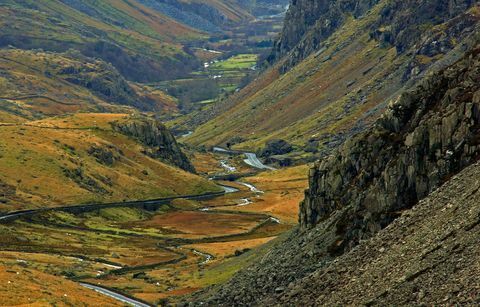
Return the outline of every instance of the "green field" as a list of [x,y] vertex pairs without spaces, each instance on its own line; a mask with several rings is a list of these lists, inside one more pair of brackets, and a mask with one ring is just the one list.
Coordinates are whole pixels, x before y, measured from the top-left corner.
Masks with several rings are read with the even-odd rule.
[[249,69],[255,66],[257,62],[258,58],[258,54],[241,54],[232,57],[224,61],[220,61],[212,65],[211,70],[226,71],[236,71],[240,70]]
[[161,82],[154,85],[156,88],[161,90],[178,99],[179,102],[186,111],[203,107],[208,104],[212,104],[241,87],[245,83],[245,79],[256,73],[256,67],[259,55],[254,53],[248,53],[235,55],[223,60],[219,60],[223,53],[219,53],[216,59],[212,59],[204,62],[204,67],[191,73],[189,78],[180,79]]

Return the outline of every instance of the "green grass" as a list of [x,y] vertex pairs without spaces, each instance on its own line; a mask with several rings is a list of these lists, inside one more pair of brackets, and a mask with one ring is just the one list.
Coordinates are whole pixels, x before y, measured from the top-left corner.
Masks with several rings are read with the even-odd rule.
[[258,55],[254,54],[239,54],[241,55],[234,56],[224,61],[220,61],[216,63],[212,64],[212,70],[238,70],[249,69],[256,64],[256,63],[258,59]]
[[[233,56],[225,60],[219,61],[215,63],[209,62],[211,63],[209,67],[191,73],[189,79],[180,79],[169,81],[160,82],[154,85],[159,89],[168,93],[180,92],[177,98],[181,101],[181,94],[184,90],[185,87],[191,87],[192,82],[201,82],[208,80],[215,82],[219,89],[217,94],[208,98],[202,96],[202,100],[198,101],[198,91],[193,92],[194,96],[187,100],[194,102],[197,106],[199,105],[203,107],[207,105],[213,104],[221,99],[223,95],[234,92],[241,85],[244,78],[248,75],[255,73],[251,68],[256,65],[258,58],[258,54],[249,53],[247,54],[241,54]],[[220,76],[220,78],[213,79],[213,76]]]

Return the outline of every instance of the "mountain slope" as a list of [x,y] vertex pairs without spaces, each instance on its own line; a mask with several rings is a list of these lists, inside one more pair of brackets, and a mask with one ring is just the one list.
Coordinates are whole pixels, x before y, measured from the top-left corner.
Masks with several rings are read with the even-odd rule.
[[267,15],[274,15],[282,13],[286,5],[288,5],[288,0],[262,0],[258,1],[242,0],[193,0],[189,1],[179,0],[139,0],[139,2],[193,28],[209,32],[221,32],[229,29],[237,24],[254,20],[257,17],[261,17]]
[[21,115],[28,118],[35,118],[46,116],[63,114],[67,112],[86,111],[110,111],[127,112],[127,106],[144,111],[175,112],[176,104],[173,99],[152,90],[144,90],[145,86],[141,86],[130,83],[111,65],[99,59],[91,59],[72,51],[65,53],[57,53],[38,51],[27,51],[9,48],[0,50],[0,98],[2,102],[0,109]]
[[438,305],[460,305],[477,304],[479,299],[478,284],[480,245],[478,234],[480,222],[480,183],[478,179],[480,174],[480,166],[478,163],[467,168],[411,210],[405,212],[402,216],[372,239],[365,242],[327,267],[318,271],[293,285],[280,298],[268,299],[268,303],[280,305],[308,305],[313,304],[326,306],[337,305],[368,305],[372,306],[433,304]]
[[[404,34],[408,27],[418,27],[422,31],[406,39],[405,43],[385,40],[389,36],[378,34],[386,29],[386,12],[390,12],[388,18],[397,20],[409,12],[407,5],[390,11],[391,1],[380,1],[369,10],[363,9],[364,15],[358,16],[346,14],[339,25],[327,32],[318,31],[315,25],[311,31],[306,33],[293,49],[287,48],[282,54],[286,55],[250,85],[234,96],[204,113],[201,122],[191,120],[188,124],[201,124],[187,141],[193,144],[214,145],[228,143],[237,143],[236,148],[259,149],[270,139],[285,139],[297,146],[297,156],[303,156],[302,149],[309,145],[318,157],[334,148],[352,135],[364,129],[380,115],[390,99],[395,100],[401,92],[430,70],[435,70],[458,59],[473,33],[478,33],[479,8],[475,6],[467,10],[450,10],[442,5],[436,12],[437,18],[428,15],[423,19],[413,18],[402,30]],[[336,6],[320,9],[317,24],[324,22],[323,16],[336,13]],[[296,18],[295,10],[301,10],[303,1],[298,1],[290,9],[289,18]],[[289,24],[302,24],[302,19],[286,19],[287,29]],[[416,5],[432,5],[432,1],[422,0]],[[475,5],[469,1],[462,1],[464,6]],[[339,1],[340,8],[342,3],[357,3],[354,1]],[[294,28],[300,33],[304,30]]]
[[149,0],[139,0],[141,3],[193,28],[210,32],[220,32],[226,29],[227,25],[253,19],[253,16],[243,7],[235,1],[220,1],[216,0],[202,1],[197,0],[193,1],[165,0],[161,1]]
[[[213,183],[180,168],[193,172],[193,168],[171,134],[163,125],[154,120],[125,114],[108,114],[80,113],[75,115],[69,115],[18,124],[12,123],[0,123],[0,210],[4,212],[25,209],[87,203],[149,199],[175,195],[188,195],[222,190]],[[28,171],[18,172],[19,168]]]
[[[310,292],[308,281],[304,283],[302,279],[317,271],[313,281],[322,289],[322,272],[339,256],[349,257],[349,251],[355,253],[355,246],[373,237],[397,218],[444,183],[450,181],[443,188],[454,204],[464,203],[466,209],[478,210],[477,185],[476,179],[463,175],[463,180],[473,179],[470,193],[452,177],[480,159],[480,146],[478,140],[480,125],[480,51],[478,38],[474,49],[466,54],[461,60],[436,74],[432,74],[411,90],[403,94],[399,100],[391,104],[385,113],[371,128],[345,143],[330,156],[314,166],[309,173],[309,188],[300,209],[300,228],[285,237],[257,263],[241,272],[226,284],[196,298],[199,302],[205,300],[211,305],[236,303],[242,305],[264,305],[279,302],[269,300],[285,291],[289,293],[283,304],[295,304],[304,299],[294,293],[307,292],[305,302],[312,298],[316,292]],[[342,293],[325,293],[325,297],[320,297],[318,304],[342,297]],[[414,272],[401,282],[408,286],[414,286],[412,281],[418,273]],[[454,214],[469,216],[467,224],[478,215],[459,211]],[[444,228],[427,228],[433,234],[442,233]],[[473,244],[467,232],[463,232],[466,245]],[[478,172],[478,165],[466,173],[470,174]],[[429,242],[427,246],[435,251],[435,242]],[[418,270],[419,275],[428,272],[427,268]],[[460,269],[468,270],[467,263],[462,263]],[[366,298],[359,293],[355,299]],[[463,187],[462,193],[455,192]],[[416,240],[408,239],[413,245]],[[422,201],[416,208],[422,208]],[[377,250],[383,247],[376,244]],[[394,224],[387,229],[395,228]],[[433,210],[427,206],[425,210]]]
[[205,37],[198,32],[134,1],[83,1],[73,0],[11,1],[2,1],[0,8],[2,16],[0,42],[0,47],[13,46],[23,49],[34,49],[38,48],[50,51],[62,52],[72,48],[87,56],[100,58],[113,64],[126,78],[137,81],[162,80],[173,74],[179,76],[186,73],[197,64],[195,58],[184,51],[181,42]]

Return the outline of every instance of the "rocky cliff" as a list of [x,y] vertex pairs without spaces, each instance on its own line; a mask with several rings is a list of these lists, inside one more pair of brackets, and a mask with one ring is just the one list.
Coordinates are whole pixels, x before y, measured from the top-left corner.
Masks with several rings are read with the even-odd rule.
[[305,46],[297,49],[298,54],[296,56],[303,59],[315,50],[316,47],[342,25],[347,17],[351,15],[358,17],[360,16],[379,0],[343,0],[339,1],[319,0],[293,0],[288,11],[286,16],[283,30],[280,37],[275,43],[271,59],[278,59],[296,47],[301,41],[305,39],[307,33],[314,32],[313,36],[309,38],[311,46]]
[[187,171],[195,173],[195,169],[187,157],[182,151],[171,132],[162,124],[160,122],[153,119],[143,118],[138,118],[136,119],[130,119],[123,121],[119,121],[112,123],[113,128],[117,131],[125,135],[135,138],[145,145],[144,153],[153,158],[158,159]]
[[158,107],[155,101],[150,101],[144,97],[140,97],[115,67],[110,64],[100,60],[93,60],[77,55],[79,60],[73,60],[71,64],[61,69],[57,73],[58,76],[71,83],[85,87],[93,93],[103,99],[114,104],[121,104],[135,107],[141,110],[148,111],[154,110]]
[[[282,69],[284,71],[288,70],[313,53],[326,48],[325,41],[349,19],[374,18],[374,22],[365,30],[370,33],[370,37],[379,41],[383,47],[395,46],[399,53],[405,52],[417,44],[423,44],[434,36],[430,41],[434,46],[430,51],[430,56],[442,54],[453,48],[454,41],[448,40],[452,35],[441,35],[440,33],[455,31],[461,40],[462,32],[474,23],[465,18],[454,27],[446,27],[436,28],[436,26],[462,15],[477,2],[472,0],[448,1],[424,0],[394,1],[368,0],[340,0],[336,1],[314,0],[294,0],[286,16],[284,28],[280,37],[276,42],[269,61],[276,61],[288,54]],[[369,10],[379,10],[372,16],[365,16]],[[437,39],[441,37],[445,39]]]
[[478,233],[480,229],[480,164],[476,163],[462,171],[412,209],[405,212],[402,216],[372,239],[364,241],[356,248],[305,278],[293,283],[282,293],[276,294],[260,305],[317,306],[417,306],[436,305],[455,306],[478,305],[480,295],[478,291],[478,281],[480,254],[480,244]]
[[[477,46],[456,63],[426,78],[415,87],[391,103],[384,115],[367,131],[350,140],[328,157],[315,165],[310,171],[309,186],[305,200],[301,205],[300,228],[280,239],[275,247],[261,255],[256,263],[239,273],[229,282],[198,295],[195,300],[211,305],[307,305],[318,299],[315,304],[320,305],[328,301],[333,305],[343,298],[342,283],[335,284],[335,292],[326,291],[332,280],[324,280],[325,276],[342,275],[341,267],[335,266],[337,257],[348,258],[358,244],[367,240],[375,240],[378,232],[390,225],[389,230],[396,225],[391,223],[403,213],[407,214],[412,207],[465,168],[475,163],[480,157],[480,47]],[[423,269],[406,262],[398,287],[415,287],[410,281],[423,274],[437,271],[429,271],[426,261]],[[438,249],[435,244],[439,240],[433,239],[418,248],[425,251]],[[377,240],[375,244],[370,244],[370,252],[381,252],[386,248]],[[364,295],[361,291],[355,293],[357,303],[363,302]],[[367,278],[363,286],[367,288],[377,280]],[[352,304],[354,295],[350,292],[350,296],[343,302],[347,305]],[[375,292],[378,304],[381,295],[388,295],[388,289],[384,294]],[[474,194],[464,193],[461,199],[467,199]],[[430,233],[443,232],[438,229],[429,229]],[[353,264],[347,272],[356,272]],[[396,294],[401,298],[406,290]],[[404,229],[398,229],[395,233],[402,233]],[[392,241],[393,246],[399,241]]]
[[310,187],[306,194],[305,201],[301,204],[300,221],[301,227],[312,227],[328,217],[335,211],[347,206],[351,208],[343,215],[344,224],[338,226],[338,235],[341,240],[337,248],[346,249],[388,225],[401,211],[411,207],[463,168],[477,160],[480,155],[480,141],[478,137],[480,126],[480,49],[476,49],[463,60],[453,66],[427,78],[414,89],[405,93],[396,101],[392,102],[385,114],[380,118],[372,129],[349,141],[331,156],[318,163],[310,170]]

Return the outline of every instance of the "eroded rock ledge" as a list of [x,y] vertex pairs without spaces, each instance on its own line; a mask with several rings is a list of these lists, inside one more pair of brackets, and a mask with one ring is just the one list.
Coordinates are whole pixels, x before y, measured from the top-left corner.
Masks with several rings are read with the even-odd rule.
[[145,145],[144,152],[152,158],[159,159],[163,161],[176,166],[184,170],[195,173],[195,169],[187,157],[182,151],[171,132],[161,123],[157,120],[146,118],[136,118],[112,123],[113,128],[117,131],[125,135],[135,138]]

